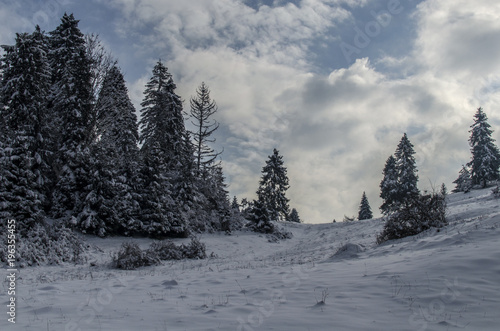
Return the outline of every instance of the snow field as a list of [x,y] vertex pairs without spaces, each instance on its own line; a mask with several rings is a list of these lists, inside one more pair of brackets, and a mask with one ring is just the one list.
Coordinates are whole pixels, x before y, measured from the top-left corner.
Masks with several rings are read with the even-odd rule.
[[383,224],[380,220],[369,220],[350,223],[320,224],[287,224],[286,229],[294,234],[294,238],[271,244],[266,237],[249,232],[239,232],[231,236],[220,234],[203,234],[200,240],[207,244],[207,254],[213,252],[216,257],[204,260],[166,262],[162,265],[130,271],[115,270],[109,267],[112,252],[116,251],[124,240],[135,240],[144,248],[149,246],[151,239],[98,238],[88,237],[88,241],[96,246],[89,261],[96,266],[49,266],[21,269],[18,282],[18,316],[16,325],[11,325],[4,317],[0,322],[0,330],[460,330],[498,330],[500,326],[500,242],[500,200],[495,200],[488,189],[450,195],[448,200],[450,225],[440,230],[433,229],[416,236],[376,245],[375,239]]

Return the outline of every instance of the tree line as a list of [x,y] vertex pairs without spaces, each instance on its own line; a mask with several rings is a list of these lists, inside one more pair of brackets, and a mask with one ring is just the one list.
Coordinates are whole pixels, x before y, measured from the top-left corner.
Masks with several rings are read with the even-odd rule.
[[191,231],[230,231],[232,214],[221,165],[216,159],[219,154],[210,147],[217,124],[210,119],[217,109],[207,85],[202,83],[190,101],[190,119],[198,129],[192,133],[186,129],[182,99],[176,92],[176,86],[166,66],[158,60],[145,87],[140,121],[130,100],[123,75],[115,60],[108,55],[96,36],[84,36],[78,27],[79,20],[65,13],[58,28],[46,34],[37,27],[33,33],[16,33],[15,45],[3,46],[4,53],[1,59],[0,100],[0,214],[3,219],[16,219],[22,234],[48,218],[61,220],[66,224],[83,232],[104,236],[112,234],[131,235],[144,235],[153,237],[185,236]]
[[[385,218],[384,230],[376,237],[379,243],[392,239],[400,238],[419,233],[432,227],[440,228],[448,223],[445,216],[447,188],[443,182],[439,192],[421,194],[417,186],[418,178],[413,147],[405,132],[396,150],[395,154],[387,159],[383,172],[384,177],[380,184],[381,191],[380,196],[384,201],[380,208]],[[484,188],[492,183],[496,183],[499,179],[500,153],[492,136],[493,131],[487,121],[487,116],[480,106],[474,116],[474,122],[471,126],[469,141],[471,149],[471,160],[459,171],[459,176],[453,183],[457,184],[453,191],[467,193],[473,188]]]
[[[129,96],[124,77],[115,59],[110,56],[96,35],[83,35],[78,26],[80,22],[72,15],[64,14],[55,30],[46,33],[37,26],[33,33],[17,33],[14,45],[2,46],[4,53],[0,60],[0,214],[3,220],[16,219],[20,236],[26,236],[35,228],[48,226],[47,220],[56,220],[63,226],[103,237],[109,235],[137,235],[157,238],[187,236],[192,232],[221,231],[228,233],[243,226],[246,217],[256,224],[254,229],[263,232],[262,222],[269,224],[273,221],[300,221],[297,210],[290,211],[285,192],[288,188],[288,180],[282,158],[276,148],[264,168],[257,199],[240,208],[236,197],[230,202],[221,163],[218,158],[222,151],[215,151],[211,146],[215,141],[214,134],[220,125],[213,118],[217,111],[217,103],[211,98],[209,86],[202,82],[189,102],[189,114],[185,111],[171,73],[161,60],[157,62],[145,87],[139,118]],[[185,121],[190,121],[194,128],[191,132],[186,128]],[[265,220],[256,216],[261,212],[269,216]]]

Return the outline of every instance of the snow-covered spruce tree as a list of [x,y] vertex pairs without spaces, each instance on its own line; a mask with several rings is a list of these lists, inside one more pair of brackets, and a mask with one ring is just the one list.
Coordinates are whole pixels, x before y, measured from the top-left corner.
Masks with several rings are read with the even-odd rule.
[[42,222],[44,214],[43,209],[45,186],[48,182],[47,175],[49,167],[46,160],[46,151],[43,144],[47,133],[47,99],[50,75],[48,67],[46,42],[43,34],[38,26],[33,34],[24,33],[16,35],[16,44],[12,46],[3,46],[5,53],[1,60],[2,71],[1,96],[1,105],[2,127],[0,151],[0,218],[5,219],[11,218],[16,220],[21,236],[37,223]]
[[374,218],[367,198],[365,192],[363,192],[359,208],[358,216],[358,220],[362,220]]
[[398,239],[414,235],[433,227],[439,228],[446,225],[447,221],[445,217],[446,213],[446,208],[445,197],[440,194],[435,193],[428,195],[415,195],[405,200],[404,204],[395,212],[388,216],[384,225],[383,231],[377,235],[377,241],[379,244],[389,240]]
[[95,161],[91,164],[92,174],[89,193],[86,197],[83,210],[78,217],[78,225],[82,231],[103,236],[107,234],[128,234],[140,232],[141,228],[138,218],[139,214],[139,198],[136,192],[138,184],[138,150],[137,143],[138,137],[137,118],[135,114],[135,109],[129,98],[124,78],[118,67],[112,66],[102,84],[96,106],[98,115],[96,129],[98,138],[91,149]]
[[203,81],[196,91],[196,97],[190,99],[190,114],[192,119],[191,123],[195,126],[196,130],[190,133],[194,140],[195,156],[196,166],[197,172],[201,174],[204,168],[212,166],[215,160],[221,153],[215,151],[207,144],[215,142],[215,138],[211,138],[212,134],[218,129],[219,125],[216,121],[211,119],[211,116],[215,114],[217,110],[217,106],[214,100],[210,99],[210,91],[207,85]]
[[440,192],[439,193],[444,197],[446,197],[448,195],[448,191],[446,186],[443,182],[440,188]]
[[396,200],[399,204],[403,204],[407,200],[419,195],[419,191],[417,187],[418,178],[415,158],[414,157],[415,151],[405,132],[395,152],[396,166],[398,181],[396,192]]
[[231,209],[236,211],[239,212],[240,210],[240,208],[237,197],[235,196],[234,195],[231,205]]
[[296,209],[294,208],[293,208],[290,214],[288,219],[290,222],[297,223],[301,223],[301,221],[298,213]]
[[208,197],[209,206],[208,204],[206,211],[210,211],[211,217],[211,222],[210,226],[215,230],[224,231],[227,233],[231,233],[234,229],[231,218],[231,210],[227,187],[223,173],[222,166],[219,164],[206,169],[208,170],[208,177],[206,183],[205,189],[208,188],[208,192],[204,192],[206,197]]
[[209,231],[222,231],[231,232],[230,227],[232,211],[224,177],[221,164],[215,164],[207,168],[203,169],[204,174],[202,179],[198,179],[197,183],[197,187],[200,193],[197,197],[195,207],[190,213],[189,217],[191,229],[198,232]]
[[249,212],[247,217],[250,222],[248,226],[251,229],[256,232],[264,233],[269,234],[275,232],[275,227],[272,221],[271,217],[271,212],[267,208],[265,202],[259,199],[253,201],[251,210]]
[[456,185],[452,192],[456,193],[458,192],[462,192],[466,193],[470,191],[472,187],[472,181],[470,173],[466,166],[462,166],[462,169],[460,170],[458,178],[452,183],[456,184]]
[[190,142],[185,128],[182,110],[182,99],[175,93],[176,85],[167,69],[160,60],[154,67],[152,77],[146,85],[145,96],[142,103],[142,117],[139,123],[141,132],[140,133],[141,153],[143,161],[143,165],[141,173],[141,218],[143,225],[143,229],[147,235],[156,237],[169,236],[186,236],[188,229],[183,215],[184,211],[189,210],[189,204],[192,197],[194,159]]
[[387,160],[383,172],[384,177],[380,184],[381,191],[380,196],[383,200],[383,204],[379,207],[383,214],[389,214],[397,209],[397,199],[398,177],[396,167],[396,159],[391,155]]
[[240,206],[240,212],[243,218],[247,219],[253,207],[253,201],[248,201],[248,199],[247,198],[243,198],[241,201]]
[[49,142],[53,153],[52,165],[55,185],[53,196],[53,207],[51,211],[55,216],[64,216],[68,211],[72,215],[77,215],[83,207],[83,201],[88,193],[88,181],[91,176],[88,166],[92,162],[90,159],[89,146],[94,139],[92,123],[92,90],[90,66],[91,62],[87,55],[84,36],[78,27],[78,22],[73,15],[64,14],[58,27],[50,33],[50,43],[49,60],[52,71],[52,83],[50,100],[52,121],[51,126],[52,135]]
[[284,166],[283,157],[279,153],[277,149],[273,149],[273,155],[270,156],[262,170],[262,177],[259,184],[260,184],[258,191],[257,190],[258,201],[264,204],[265,208],[269,211],[271,219],[278,221],[286,221],[289,214],[289,199],[285,196],[286,192],[289,187],[289,181],[287,175],[287,170]]
[[488,119],[482,108],[478,108],[474,116],[474,123],[471,127],[470,134],[469,143],[471,147],[472,159],[467,165],[471,170],[472,185],[481,185],[483,188],[487,186],[488,182],[496,180],[499,178],[500,155],[498,148],[495,144],[495,140],[491,136],[493,131],[489,128],[491,127],[487,121]]

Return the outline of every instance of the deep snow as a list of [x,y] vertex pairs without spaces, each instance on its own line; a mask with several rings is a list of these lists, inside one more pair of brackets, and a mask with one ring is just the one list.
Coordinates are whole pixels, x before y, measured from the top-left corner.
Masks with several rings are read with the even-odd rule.
[[[7,313],[0,321],[0,330],[460,330],[500,330],[500,201],[493,197],[489,188],[468,193],[451,194],[448,199],[448,218],[450,225],[438,231],[433,229],[416,236],[376,245],[375,239],[383,224],[381,220],[369,220],[350,223],[312,224],[287,224],[286,228],[294,234],[294,238],[271,244],[266,237],[249,232],[239,232],[229,236],[221,234],[203,234],[200,239],[207,244],[207,254],[212,252],[217,256],[206,260],[166,262],[161,266],[143,268],[133,271],[114,270],[109,267],[111,256],[127,238],[106,238],[86,237],[95,247],[87,265],[50,266],[20,269],[17,285],[17,324],[7,323]],[[151,243],[150,239],[132,239],[145,248]],[[4,282],[2,302],[7,303],[7,282]]]

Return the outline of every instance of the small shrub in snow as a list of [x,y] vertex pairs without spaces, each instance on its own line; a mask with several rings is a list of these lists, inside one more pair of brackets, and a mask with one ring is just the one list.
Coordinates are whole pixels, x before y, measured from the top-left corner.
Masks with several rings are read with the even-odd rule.
[[496,199],[500,198],[500,185],[498,181],[497,181],[495,186],[492,190],[492,193],[495,199],[496,197]]
[[267,235],[268,241],[271,242],[278,242],[282,240],[289,239],[290,239],[294,236],[293,235],[291,232],[285,231],[285,230],[275,226],[274,229],[274,231],[270,234]]
[[160,260],[180,260],[183,258],[183,254],[179,247],[175,245],[172,241],[168,240],[162,241],[156,241],[151,244],[148,250],[149,251],[153,252],[157,255]]
[[145,251],[141,250],[137,243],[131,242],[124,242],[122,245],[120,250],[114,255],[113,259],[113,263],[114,267],[121,269],[128,270],[132,270],[140,267],[147,266],[156,265],[160,263],[158,256],[154,251],[149,250]]
[[317,302],[316,305],[317,306],[325,305],[326,304],[326,300],[329,295],[329,289],[327,288],[323,290],[322,289],[321,296],[321,300],[316,299]]
[[386,220],[383,231],[376,237],[379,244],[388,240],[404,238],[405,237],[415,235],[432,227],[441,227],[447,224],[445,216],[446,208],[445,197],[439,194],[432,194],[428,195],[421,195],[409,200],[397,211],[389,216]]
[[193,259],[204,259],[207,257],[205,244],[200,242],[197,238],[192,238],[190,243],[186,245],[182,244],[178,246],[171,241],[161,241],[153,242],[148,250],[152,254],[156,255],[159,259],[164,260],[170,260]]
[[181,249],[185,258],[190,259],[204,259],[207,257],[206,250],[206,245],[195,238],[192,238],[190,243],[187,245],[181,245]]

